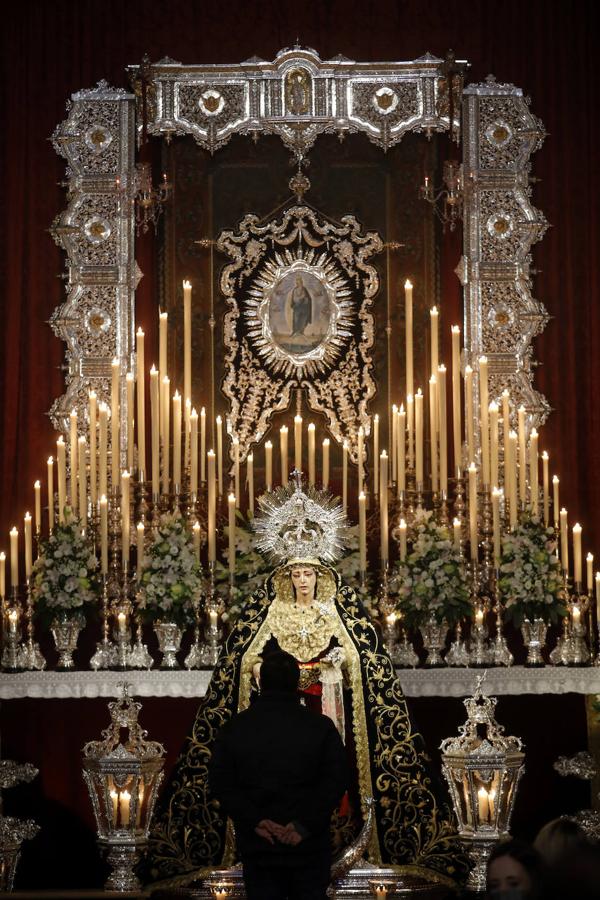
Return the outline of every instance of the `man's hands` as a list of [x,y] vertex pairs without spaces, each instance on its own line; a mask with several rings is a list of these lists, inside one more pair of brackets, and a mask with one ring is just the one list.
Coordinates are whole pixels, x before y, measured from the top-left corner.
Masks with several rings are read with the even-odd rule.
[[285,845],[293,846],[297,846],[303,839],[296,829],[293,823],[289,823],[285,826],[268,819],[262,819],[255,828],[255,833],[266,840],[272,845],[277,841]]

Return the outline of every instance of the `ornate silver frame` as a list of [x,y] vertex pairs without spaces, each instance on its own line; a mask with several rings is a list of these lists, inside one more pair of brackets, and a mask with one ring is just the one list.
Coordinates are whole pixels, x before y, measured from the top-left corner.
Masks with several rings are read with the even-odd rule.
[[[448,63],[429,54],[410,62],[358,63],[341,56],[323,62],[313,49],[283,49],[271,63],[256,57],[236,65],[183,65],[170,59],[127,68],[135,94],[113,89],[105,83],[73,95],[68,117],[53,134],[54,146],[67,160],[68,207],[54,222],[53,235],[68,257],[67,299],[53,314],[51,325],[67,345],[67,389],[50,410],[55,428],[66,432],[69,409],[78,407],[83,428],[89,386],[107,400],[111,359],[119,358],[124,386],[126,371],[134,366],[134,293],[141,274],[134,259],[134,214],[116,180],[126,187],[133,179],[135,130],[167,138],[190,133],[201,146],[214,153],[234,135],[277,134],[295,155],[302,158],[320,133],[363,133],[384,151],[399,141],[407,131],[449,131]],[[470,85],[463,89],[452,124],[457,133],[461,104],[463,117],[464,251],[457,272],[464,286],[465,361],[473,362],[483,352],[489,357],[492,397],[508,386],[516,404],[525,403],[532,426],[541,424],[550,410],[545,398],[533,388],[532,340],[548,322],[544,305],[531,296],[530,246],[544,234],[547,220],[532,205],[529,185],[530,157],[544,139],[543,125],[530,111],[520,88],[498,83],[490,76],[485,83]],[[454,69],[462,74],[468,65],[462,60]],[[123,386],[122,415],[127,416],[125,391]],[[453,97],[457,83],[451,78]]]

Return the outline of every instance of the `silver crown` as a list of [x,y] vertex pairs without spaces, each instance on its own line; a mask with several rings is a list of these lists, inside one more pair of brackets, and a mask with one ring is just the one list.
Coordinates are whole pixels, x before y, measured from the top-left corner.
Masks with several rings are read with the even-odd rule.
[[308,494],[301,489],[301,474],[294,471],[295,485],[278,488],[273,492],[262,495],[258,501],[262,515],[255,518],[253,526],[257,535],[257,548],[274,562],[279,564],[292,561],[335,562],[342,554],[345,546],[346,516],[342,506],[331,495],[309,488]]

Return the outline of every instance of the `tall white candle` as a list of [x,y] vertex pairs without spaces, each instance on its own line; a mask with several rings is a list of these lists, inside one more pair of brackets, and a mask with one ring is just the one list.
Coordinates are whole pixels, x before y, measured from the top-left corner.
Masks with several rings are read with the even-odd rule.
[[475,458],[474,418],[473,375],[473,368],[468,364],[465,368],[465,425],[468,461],[473,462]]
[[18,530],[14,525],[10,532],[10,548],[11,570],[11,586],[17,588],[19,583],[19,565]]
[[462,465],[461,417],[461,380],[460,357],[460,327],[455,325],[451,327],[452,343],[452,396],[453,418],[453,442],[454,464],[454,472],[459,478]]
[[447,440],[447,397],[446,368],[443,364],[438,367],[437,384],[438,414],[437,418],[438,422],[439,440],[439,466],[440,490],[446,497],[448,493],[448,463]]
[[[163,380],[168,374],[167,358],[168,336],[168,312],[159,312],[159,380],[161,385]],[[160,411],[162,420],[163,410],[163,400],[161,395],[161,406]]]
[[137,413],[136,417],[137,425],[138,467],[138,475],[140,480],[146,479],[147,475],[146,461],[145,408],[145,338],[144,331],[139,327],[136,336],[136,387]]
[[288,456],[288,427],[284,425],[280,429],[280,451],[281,473],[281,485],[287,485],[289,477]]
[[6,556],[5,552],[0,552],[0,598],[4,599],[6,595]]
[[316,458],[315,435],[315,425],[311,422],[308,426],[307,433],[308,431],[308,478],[309,486],[314,486],[316,478]]
[[121,526],[122,548],[122,560],[124,564],[129,562],[130,554],[130,473],[124,470],[121,475]]
[[271,492],[273,484],[273,464],[272,451],[273,449],[271,440],[265,443],[265,479],[267,492]]
[[168,376],[165,376],[162,381],[162,449],[163,453],[162,460],[162,488],[163,494],[169,495],[170,491],[170,391],[170,380]]
[[410,394],[406,397],[407,429],[407,447],[408,467],[412,469],[415,461],[414,450],[414,435],[415,415],[414,410],[415,406],[414,401],[414,396]]
[[470,551],[471,559],[475,562],[478,558],[478,533],[477,520],[478,512],[477,489],[477,469],[473,462],[469,465],[468,472],[468,479],[469,489],[468,493],[469,511],[469,525]]
[[151,479],[152,481],[152,493],[155,498],[160,494],[160,410],[159,373],[153,364],[150,373],[151,426],[152,471]]
[[322,481],[323,490],[329,490],[330,466],[330,442],[329,438],[324,438],[322,446],[322,458],[323,462],[322,467],[323,470]]
[[455,517],[453,521],[453,541],[455,549],[460,552],[461,546],[461,538],[462,530],[461,521],[459,518]]
[[127,411],[126,450],[127,467],[130,472],[133,472],[134,449],[134,426],[135,422],[134,407],[134,395],[135,383],[133,373],[129,372],[126,375],[126,395],[127,401],[126,405]]
[[218,492],[219,497],[223,495],[223,481],[224,477],[223,470],[223,425],[221,416],[219,414],[216,418],[217,440],[217,456],[216,460],[217,468]]
[[405,283],[405,347],[406,369],[406,393],[414,396],[413,348],[413,287],[411,282],[407,279]]
[[510,425],[510,392],[505,388],[502,393],[502,411],[503,433],[503,441],[505,465],[504,471],[505,487],[505,493],[507,493],[506,486],[506,456],[509,439]]
[[233,436],[232,441],[233,456],[234,468],[234,487],[237,505],[240,506],[241,502],[240,479],[240,452],[239,439]]
[[536,429],[532,428],[530,436],[529,457],[530,502],[531,512],[533,516],[537,517],[539,510],[539,476],[538,453],[538,433]]
[[205,407],[202,407],[200,413],[200,478],[202,484],[206,481],[206,412]]
[[107,497],[103,494],[100,498],[100,534],[101,556],[101,574],[105,576],[108,572],[108,504]]
[[397,454],[398,432],[398,412],[396,404],[392,404],[392,411],[391,423],[392,427],[391,448],[391,458],[392,462],[391,471],[391,478],[394,483],[397,481]]
[[495,486],[492,490],[492,507],[493,529],[494,564],[497,569],[499,566],[501,551],[500,511],[500,499],[502,496],[502,491]]
[[54,526],[54,463],[53,458],[51,455],[47,461],[48,512],[48,522],[49,532],[51,532]]
[[216,562],[216,478],[215,455],[213,450],[209,450],[207,454],[208,505],[207,518],[208,560],[210,564]]
[[182,418],[182,410],[181,397],[176,389],[172,402],[173,408],[173,480],[174,490],[180,488],[182,483],[181,478],[181,440]]
[[82,526],[85,528],[87,524],[87,477],[86,454],[86,439],[82,435],[78,440],[78,476],[79,498],[79,514]]
[[249,453],[247,457],[247,475],[248,497],[248,508],[250,517],[254,517],[254,478],[253,457],[253,453]]
[[299,414],[294,417],[294,461],[295,468],[298,472],[302,470],[302,455],[303,457],[302,448],[302,418]]
[[399,546],[400,561],[403,562],[406,560],[407,552],[407,524],[405,520],[401,519],[399,524],[400,538],[400,548]]
[[433,492],[436,493],[439,489],[438,459],[437,422],[438,403],[437,390],[437,381],[436,377],[432,375],[429,380],[429,411],[430,433],[431,467],[431,484]]
[[516,527],[518,519],[517,469],[517,433],[511,430],[509,436],[508,472],[509,480],[509,519],[511,531]]
[[119,482],[120,460],[120,363],[117,358],[113,358],[111,366],[111,481],[114,491],[118,488]]
[[563,572],[568,572],[569,568],[568,534],[568,527],[567,510],[563,508],[560,511],[560,527],[561,549],[561,564]]
[[415,467],[417,488],[422,489],[424,478],[423,453],[423,397],[420,387],[415,397],[415,435],[416,457],[416,463]]
[[549,491],[549,456],[546,450],[542,452],[543,487],[543,515],[544,525],[547,527],[549,523],[549,506],[550,502]]
[[582,526],[577,522],[573,527],[573,561],[574,581],[576,585],[582,585]]
[[74,514],[77,515],[78,503],[78,483],[77,479],[78,459],[78,419],[77,412],[74,408],[70,414],[69,418],[70,422],[70,462],[71,466],[70,479],[70,504]]
[[362,425],[358,428],[357,445],[357,464],[358,468],[357,473],[357,480],[359,493],[363,492],[364,486],[364,430]]
[[399,496],[401,492],[406,491],[406,413],[402,404],[398,412],[398,454],[397,477],[397,490]]
[[600,572],[596,572],[595,577],[595,582],[596,604],[596,609],[597,621],[600,622]]
[[58,481],[58,515],[59,523],[64,523],[65,519],[65,508],[67,500],[66,489],[66,449],[62,434],[57,441],[57,459]]
[[198,491],[198,414],[195,408],[192,408],[190,415],[190,490],[193,495],[196,495]]
[[342,502],[344,511],[346,511],[348,504],[347,500],[348,490],[348,454],[349,450],[348,446],[348,442],[345,438],[343,442],[342,461]]
[[201,528],[200,523],[196,520],[194,524],[192,529],[193,533],[193,545],[196,558],[199,563],[200,559],[201,535]]
[[527,499],[526,476],[527,465],[526,454],[526,442],[525,419],[526,412],[525,407],[521,405],[518,410],[518,431],[519,453],[519,465],[518,469],[519,475],[519,498],[520,502],[524,507]]
[[189,281],[183,280],[183,287],[184,325],[184,399],[191,399],[191,375],[192,353],[192,331],[191,308],[192,286]]
[[557,475],[554,475],[552,479],[553,487],[553,513],[554,527],[557,531],[559,527],[559,513],[560,509],[559,500],[559,479]]
[[489,425],[489,398],[488,375],[488,358],[482,355],[479,359],[479,373],[480,407],[481,441],[482,479],[484,487],[490,485]]
[[229,572],[232,577],[235,573],[235,521],[236,507],[237,503],[235,494],[230,493],[228,496],[228,560]]
[[137,525],[136,530],[136,572],[137,580],[140,581],[141,579],[144,562],[144,549],[145,528],[143,522],[140,521]]
[[359,523],[359,548],[360,572],[366,572],[367,568],[366,535],[366,496],[364,492],[361,492],[358,497]]
[[493,487],[499,485],[499,408],[495,401],[491,401],[488,408],[489,414],[490,444],[490,482]]
[[380,502],[380,520],[381,542],[381,559],[382,565],[387,564],[389,557],[388,509],[388,456],[384,449],[380,456]]
[[39,480],[34,481],[34,503],[35,519],[34,524],[36,533],[40,533],[42,524],[41,513],[41,484]]
[[594,578],[593,569],[594,556],[590,551],[586,556],[586,585],[588,594],[591,596],[593,591]]
[[24,519],[24,534],[25,556],[25,576],[26,580],[30,579],[31,575],[33,556],[32,527],[32,518],[29,512],[26,512]]
[[439,364],[439,315],[436,305],[430,311],[431,339],[431,374],[437,377],[437,373]]
[[376,462],[379,458],[380,455],[379,450],[379,430],[380,426],[379,419],[379,415],[375,413],[373,420],[373,457],[374,461],[373,470],[373,477],[374,481],[373,483],[374,495],[376,498],[379,494],[379,468]]

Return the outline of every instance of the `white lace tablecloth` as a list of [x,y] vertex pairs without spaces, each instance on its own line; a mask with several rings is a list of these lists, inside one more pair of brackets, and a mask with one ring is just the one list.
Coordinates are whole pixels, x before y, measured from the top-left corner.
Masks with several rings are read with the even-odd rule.
[[[0,677],[0,699],[38,698],[55,699],[113,697],[120,694],[118,685],[125,681],[131,685],[130,694],[141,697],[180,697],[199,698],[205,695],[212,670],[178,671],[151,670],[122,672],[110,671],[97,671],[3,673]],[[486,693],[495,695],[550,694],[578,693],[586,695],[600,693],[600,667],[579,668],[548,667],[536,669],[515,666],[510,668],[488,668],[485,683]],[[405,695],[412,697],[464,697],[473,693],[480,669],[444,669],[404,669],[397,672]]]

